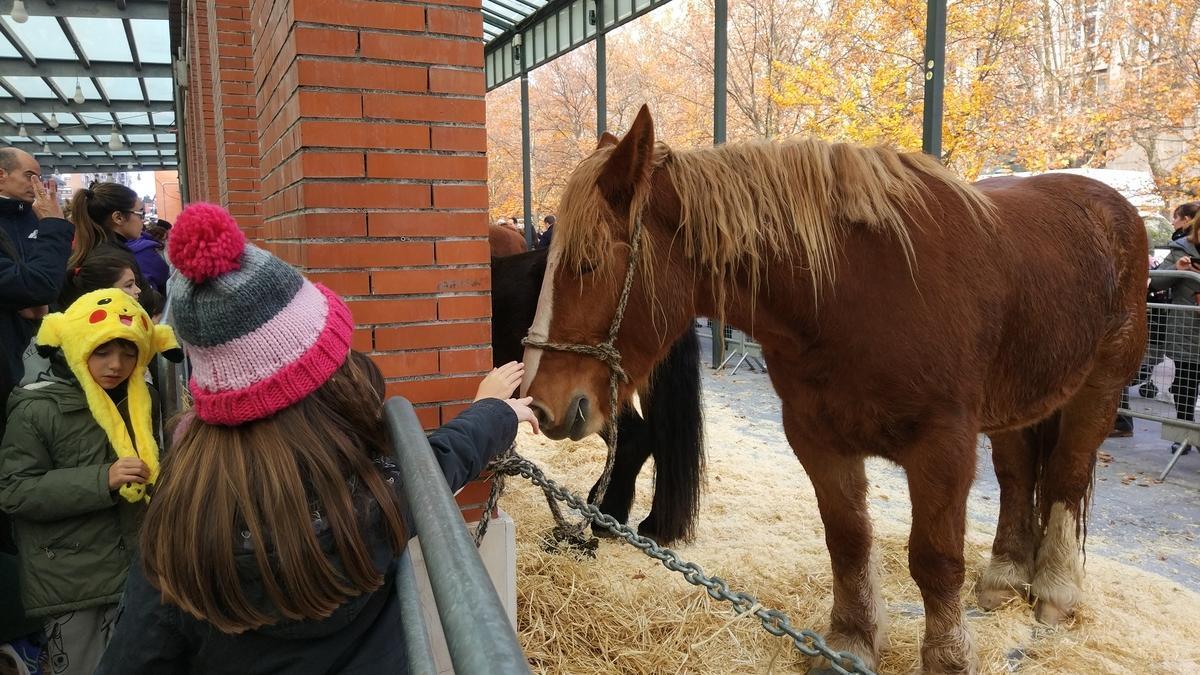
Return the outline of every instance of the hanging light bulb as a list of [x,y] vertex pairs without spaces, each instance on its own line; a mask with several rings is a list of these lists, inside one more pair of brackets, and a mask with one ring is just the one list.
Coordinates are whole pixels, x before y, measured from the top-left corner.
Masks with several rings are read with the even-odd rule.
[[26,137],[28,136],[26,126],[23,124],[21,124],[18,131],[18,135],[22,137]]
[[110,140],[108,146],[109,150],[121,150],[124,146],[123,141],[115,124],[114,124],[111,131]]
[[51,151],[48,142],[44,142],[43,144],[42,151],[45,153],[49,154]]
[[50,119],[48,123],[49,127],[53,129],[57,129],[59,125],[59,122],[57,118],[56,113],[52,113]]
[[86,100],[80,84],[78,79],[77,79],[75,92],[72,100],[77,104],[82,105]]
[[11,18],[17,23],[23,23],[27,22],[29,18],[29,14],[25,6],[24,0],[14,0],[11,12]]

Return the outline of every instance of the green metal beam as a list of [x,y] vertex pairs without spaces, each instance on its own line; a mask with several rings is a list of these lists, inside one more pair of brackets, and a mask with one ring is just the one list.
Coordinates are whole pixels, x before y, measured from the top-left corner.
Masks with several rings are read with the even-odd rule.
[[31,16],[98,18],[116,18],[162,20],[168,20],[168,0],[125,0],[125,10],[119,9],[118,4],[110,0],[55,0],[52,4],[43,0],[26,0],[26,7]]
[[113,101],[107,105],[101,100],[89,100],[82,104],[64,104],[56,98],[27,98],[24,102],[7,98],[0,100],[0,114],[27,113],[60,114],[83,113],[116,113],[120,114],[137,113],[170,112],[174,111],[174,102],[169,100],[163,101],[151,101],[149,105],[142,101]]
[[173,76],[171,64],[159,64],[143,63],[140,72],[132,63],[120,62],[90,61],[90,68],[84,68],[77,59],[55,60],[39,59],[36,66],[31,65],[23,59],[8,57],[0,59],[0,76],[49,77],[138,77],[169,78]]
[[[531,71],[595,39],[601,26],[591,26],[586,19],[586,14],[593,6],[592,0],[552,0],[543,7],[510,29],[485,44],[485,67],[487,87],[491,90],[520,77],[519,68],[508,71],[497,70],[495,60],[487,57],[496,52],[511,48],[513,37],[522,33],[525,45],[530,52],[527,68]],[[670,2],[670,0],[627,0],[620,5],[630,12],[619,17],[604,11],[603,30],[610,31]],[[574,24],[569,31],[570,39],[564,43],[559,30],[549,30],[550,24],[557,26],[559,12],[570,7],[572,18],[578,12],[583,18],[583,34],[576,34]],[[544,52],[539,56],[534,44],[539,25],[545,43]],[[610,8],[615,4],[612,0],[599,0],[607,3]]]
[[942,134],[945,63],[946,14],[947,9],[946,0],[927,0],[927,28],[925,46],[924,75],[923,152],[940,159],[942,154],[941,147]]

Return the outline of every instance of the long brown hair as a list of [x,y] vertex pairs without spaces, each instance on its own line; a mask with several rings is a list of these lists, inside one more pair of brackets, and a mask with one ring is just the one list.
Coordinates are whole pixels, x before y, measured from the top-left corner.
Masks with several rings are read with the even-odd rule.
[[116,183],[94,183],[90,188],[81,190],[75,194],[70,203],[71,221],[75,226],[75,238],[73,250],[68,262],[68,268],[73,269],[79,266],[82,260],[86,258],[96,246],[115,239],[108,226],[108,222],[114,212],[120,212],[132,210],[137,200],[137,193],[129,187]]
[[[235,634],[283,621],[326,618],[349,598],[378,589],[383,581],[364,536],[372,527],[365,516],[377,505],[394,552],[399,553],[407,539],[396,494],[384,480],[373,460],[388,451],[377,367],[365,356],[353,351],[345,363],[324,385],[303,400],[269,418],[234,427],[216,426],[194,419],[168,454],[141,534],[142,561],[148,578],[167,602],[226,633]],[[252,551],[269,607],[254,603],[242,587],[234,549]],[[342,568],[333,565],[314,532],[314,509],[329,526]]]

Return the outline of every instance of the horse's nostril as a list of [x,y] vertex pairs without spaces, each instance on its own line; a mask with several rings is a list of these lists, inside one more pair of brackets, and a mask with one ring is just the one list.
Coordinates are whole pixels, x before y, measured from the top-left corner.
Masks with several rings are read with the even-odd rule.
[[586,423],[588,417],[590,405],[588,398],[584,397],[578,403],[576,411],[576,419],[581,425]]
[[553,417],[539,402],[533,402],[530,407],[531,407],[538,421],[539,426],[544,427],[549,427],[553,421]]

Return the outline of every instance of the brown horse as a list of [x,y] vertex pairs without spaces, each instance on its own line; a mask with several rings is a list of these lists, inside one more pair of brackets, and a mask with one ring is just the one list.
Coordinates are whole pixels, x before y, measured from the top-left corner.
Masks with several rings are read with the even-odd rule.
[[1053,624],[1071,613],[1081,595],[1081,553],[1096,450],[1110,429],[1120,391],[1138,365],[1145,338],[1146,235],[1136,212],[1116,191],[1074,174],[963,183],[929,156],[809,140],[677,151],[655,141],[652,118],[644,107],[623,140],[607,134],[568,179],[528,350],[526,384],[548,436],[577,438],[598,431],[609,415],[609,366],[591,356],[557,350],[556,344],[598,344],[606,340],[628,269],[633,284],[615,342],[628,380],[619,389],[624,401],[696,315],[721,316],[759,341],[782,406],[786,437],[815,487],[835,579],[829,638],[834,649],[852,652],[874,667],[884,640],[885,611],[880,599],[866,498],[865,456],[883,456],[906,469],[912,505],[908,567],[924,599],[926,626],[921,652],[925,672],[971,672],[977,669],[960,599],[966,500],[975,469],[977,434],[991,434],[1002,506],[991,562],[979,584],[979,601],[988,608],[1028,591],[1041,621]]
[[492,255],[498,257],[515,255],[527,251],[525,238],[518,232],[510,227],[496,224],[489,224],[489,243]]

